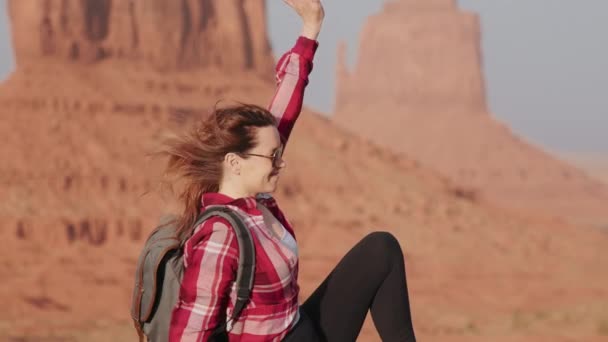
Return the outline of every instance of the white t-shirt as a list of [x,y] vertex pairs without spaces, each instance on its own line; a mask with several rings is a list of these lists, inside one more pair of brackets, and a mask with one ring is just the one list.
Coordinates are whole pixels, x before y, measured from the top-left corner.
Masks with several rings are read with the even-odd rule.
[[[285,246],[290,250],[291,250],[294,255],[298,256],[298,248],[296,240],[294,238],[288,230],[281,224],[283,231],[281,239],[281,243]],[[298,306],[298,311],[291,325],[292,328],[296,325],[299,320],[300,316],[299,308]]]

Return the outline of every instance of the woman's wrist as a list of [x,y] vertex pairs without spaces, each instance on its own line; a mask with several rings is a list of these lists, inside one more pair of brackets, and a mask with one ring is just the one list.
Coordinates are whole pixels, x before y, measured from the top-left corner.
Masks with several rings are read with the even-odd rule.
[[317,40],[321,27],[321,23],[317,23],[319,24],[304,24],[300,35],[312,40]]

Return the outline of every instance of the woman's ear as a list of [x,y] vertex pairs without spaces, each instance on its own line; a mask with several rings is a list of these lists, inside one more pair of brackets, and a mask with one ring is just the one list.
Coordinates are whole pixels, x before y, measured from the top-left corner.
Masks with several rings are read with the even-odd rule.
[[240,163],[240,157],[234,153],[227,153],[224,159],[224,162],[228,168],[233,174],[240,175],[241,164]]

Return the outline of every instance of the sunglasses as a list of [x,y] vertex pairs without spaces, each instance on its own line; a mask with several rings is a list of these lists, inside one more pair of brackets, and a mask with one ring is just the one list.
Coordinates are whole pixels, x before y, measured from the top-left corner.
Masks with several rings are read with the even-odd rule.
[[239,153],[239,155],[244,156],[251,156],[260,157],[268,159],[272,161],[272,166],[276,168],[279,168],[282,161],[283,147],[282,145],[280,148],[279,148],[270,156],[258,154],[248,153]]

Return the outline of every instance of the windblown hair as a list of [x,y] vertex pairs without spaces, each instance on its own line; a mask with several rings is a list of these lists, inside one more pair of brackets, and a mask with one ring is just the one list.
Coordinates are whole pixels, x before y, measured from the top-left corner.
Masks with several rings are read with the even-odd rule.
[[230,152],[239,153],[246,153],[257,145],[255,137],[256,128],[271,126],[277,124],[276,119],[267,109],[254,105],[245,104],[221,108],[217,108],[210,114],[194,125],[191,130],[180,136],[170,138],[165,141],[159,154],[168,157],[165,174],[174,176],[181,185],[181,190],[178,196],[184,207],[183,212],[175,221],[180,241],[184,242],[191,234],[195,222],[201,211],[201,197],[204,193],[217,192],[223,176],[222,165],[225,155]]

